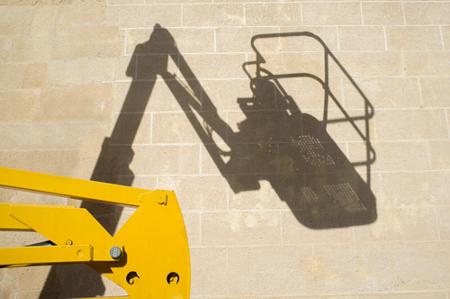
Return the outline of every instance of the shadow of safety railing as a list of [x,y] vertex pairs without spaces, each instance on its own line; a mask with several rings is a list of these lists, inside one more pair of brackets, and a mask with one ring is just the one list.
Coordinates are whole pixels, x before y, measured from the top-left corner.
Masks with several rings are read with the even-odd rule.
[[[253,98],[238,99],[241,109],[246,112],[248,123],[252,119],[251,112],[264,110],[284,111],[276,115],[278,129],[272,132],[271,140],[278,141],[278,153],[288,155],[294,170],[285,172],[289,167],[280,170],[282,178],[269,177],[272,186],[280,197],[290,206],[299,221],[305,225],[314,228],[325,228],[367,224],[376,220],[376,205],[375,198],[370,188],[371,165],[375,160],[375,152],[370,142],[369,120],[374,116],[374,108],[360,88],[344,67],[320,37],[310,32],[291,32],[287,33],[263,34],[254,36],[250,42],[257,59],[243,64],[244,71],[250,79]],[[266,60],[256,46],[258,40],[296,38],[311,39],[318,43],[323,53],[323,72],[322,76],[306,72],[285,72],[274,74],[264,67]],[[318,83],[323,91],[323,118],[320,122],[312,116],[301,111],[293,97],[283,87],[280,81],[297,78],[308,78]],[[365,160],[350,162],[327,131],[327,124],[349,123],[364,146]],[[363,107],[362,112],[355,116],[351,116],[337,98],[330,85],[330,63],[334,63],[362,100]],[[328,113],[331,100],[344,117],[330,118]],[[365,182],[356,170],[357,166],[364,166]],[[258,122],[267,124],[271,120],[264,118]],[[249,68],[255,66],[255,75],[250,74]],[[357,125],[357,121],[363,121],[363,129]]]
[[[274,80],[278,88],[285,94],[288,101],[288,109],[297,109],[296,105],[293,101],[292,97],[288,96],[279,81],[280,79],[293,78],[309,78],[319,83],[322,87],[324,92],[323,111],[323,117],[322,121],[325,128],[327,124],[342,122],[346,122],[350,123],[354,130],[365,144],[366,147],[364,160],[350,163],[354,166],[364,165],[366,168],[366,181],[370,186],[370,173],[371,166],[375,161],[375,152],[371,144],[370,139],[369,121],[374,117],[374,107],[352,77],[322,39],[318,36],[310,32],[288,32],[286,33],[262,34],[254,36],[251,41],[251,45],[256,55],[256,60],[244,63],[244,71],[251,80],[264,77],[269,80]],[[282,38],[290,38],[293,37],[313,38],[320,45],[323,50],[324,68],[324,77],[322,78],[314,74],[308,73],[292,73],[275,75],[271,73],[262,66],[266,61],[261,53],[256,46],[256,41],[261,39]],[[350,116],[335,95],[330,87],[330,76],[329,69],[330,61],[335,64],[345,77],[351,84],[362,100],[364,109],[363,110],[364,114],[359,116]],[[334,102],[344,116],[344,118],[328,119],[328,108],[330,99]],[[252,77],[246,67],[252,65],[256,65],[256,77]],[[364,120],[364,128],[362,129],[354,122],[360,120]]]

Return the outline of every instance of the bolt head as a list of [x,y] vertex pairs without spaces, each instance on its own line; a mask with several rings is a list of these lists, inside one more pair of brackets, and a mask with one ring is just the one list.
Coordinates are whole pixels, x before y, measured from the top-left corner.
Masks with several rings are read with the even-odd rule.
[[122,255],[122,249],[118,246],[113,246],[112,248],[111,246],[110,252],[110,256],[114,259],[119,259]]

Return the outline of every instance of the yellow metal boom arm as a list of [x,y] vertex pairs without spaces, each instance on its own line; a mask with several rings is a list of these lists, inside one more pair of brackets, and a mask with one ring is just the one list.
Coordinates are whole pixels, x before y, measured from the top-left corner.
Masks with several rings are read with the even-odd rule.
[[20,266],[36,264],[75,263],[86,263],[98,272],[121,286],[128,294],[129,298],[188,299],[190,286],[190,270],[188,242],[181,212],[174,193],[170,191],[157,190],[153,191],[104,183],[37,173],[0,167],[0,186],[59,195],[80,199],[97,201],[114,204],[128,205],[137,207],[135,212],[113,237],[104,228],[86,209],[66,206],[47,206],[0,203],[0,230],[30,230],[38,232],[53,242],[54,246],[38,247],[34,246],[14,248],[0,248],[0,266]]

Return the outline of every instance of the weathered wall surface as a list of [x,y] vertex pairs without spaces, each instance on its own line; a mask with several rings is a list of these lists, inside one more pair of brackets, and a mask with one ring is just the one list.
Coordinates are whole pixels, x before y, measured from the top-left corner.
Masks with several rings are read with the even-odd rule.
[[[450,290],[450,97],[450,1],[233,1],[193,0],[25,1],[3,0],[0,9],[0,165],[80,178],[104,180],[148,188],[166,188],[175,190],[183,210],[191,247],[193,298],[249,299],[262,298],[340,298],[345,299],[393,298],[448,299]],[[235,100],[251,96],[250,82],[240,66],[255,58],[249,41],[255,34],[311,31],[322,39],[354,79],[354,85],[334,66],[328,70],[330,89],[349,116],[365,115],[363,99],[355,87],[359,87],[374,107],[374,115],[368,119],[371,144],[377,156],[370,170],[370,187],[376,200],[377,219],[368,224],[342,228],[310,229],[295,217],[296,212],[273,187],[267,177],[239,169],[230,176],[222,174],[187,116],[213,115],[212,120],[223,119],[235,133],[243,128],[236,125],[246,117]],[[0,269],[0,298],[38,298],[43,289],[46,297],[106,294],[121,294],[121,290],[108,283],[99,288],[84,280],[84,271],[65,275],[66,267],[53,270],[47,283],[48,266],[22,269]],[[260,46],[266,54],[268,69],[274,72],[306,72],[324,77],[323,55],[313,43],[277,38]],[[324,111],[323,89],[307,80],[282,81],[283,85],[302,111],[321,119]],[[327,130],[333,140],[350,161],[365,160],[365,146],[348,121],[328,124]],[[137,46],[148,41],[157,22],[171,33],[182,56],[175,56],[176,61],[184,60],[192,71],[184,85],[189,92],[174,97],[167,83],[187,76],[186,68],[169,58],[165,82],[159,70],[165,69],[165,52],[173,50],[167,40],[155,38],[145,46]],[[93,174],[105,137],[110,137],[118,118],[121,124],[109,144],[110,155],[124,158],[130,145],[134,152],[128,171],[126,161],[108,173]],[[76,204],[73,200],[1,190],[0,201],[21,203]],[[41,239],[31,234],[1,233],[1,245],[28,244]],[[218,112],[206,105],[206,114],[183,110],[177,102],[190,100],[189,94],[204,104],[209,98]],[[229,183],[245,185],[246,178],[260,180],[250,190],[238,192]],[[342,118],[342,112],[332,102],[327,109],[329,118]],[[367,167],[354,167],[365,178]],[[254,132],[256,136],[267,123],[263,121]],[[132,212],[125,210],[121,215],[122,222]],[[285,164],[279,164],[282,171],[291,164]],[[220,144],[230,140],[226,134]],[[136,138],[130,138],[137,127]],[[364,120],[356,121],[362,127]]]

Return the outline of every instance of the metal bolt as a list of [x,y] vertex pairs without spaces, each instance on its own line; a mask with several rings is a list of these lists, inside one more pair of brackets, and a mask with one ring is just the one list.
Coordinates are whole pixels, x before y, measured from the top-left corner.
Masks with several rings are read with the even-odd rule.
[[68,245],[73,245],[73,241],[69,239],[67,240],[66,240],[65,244]]
[[112,248],[111,246],[110,252],[110,256],[114,259],[119,259],[122,255],[122,249],[118,246],[113,246]]
[[180,280],[179,275],[175,272],[170,272],[167,276],[166,278],[167,282],[169,285],[174,284],[178,284],[179,280]]

